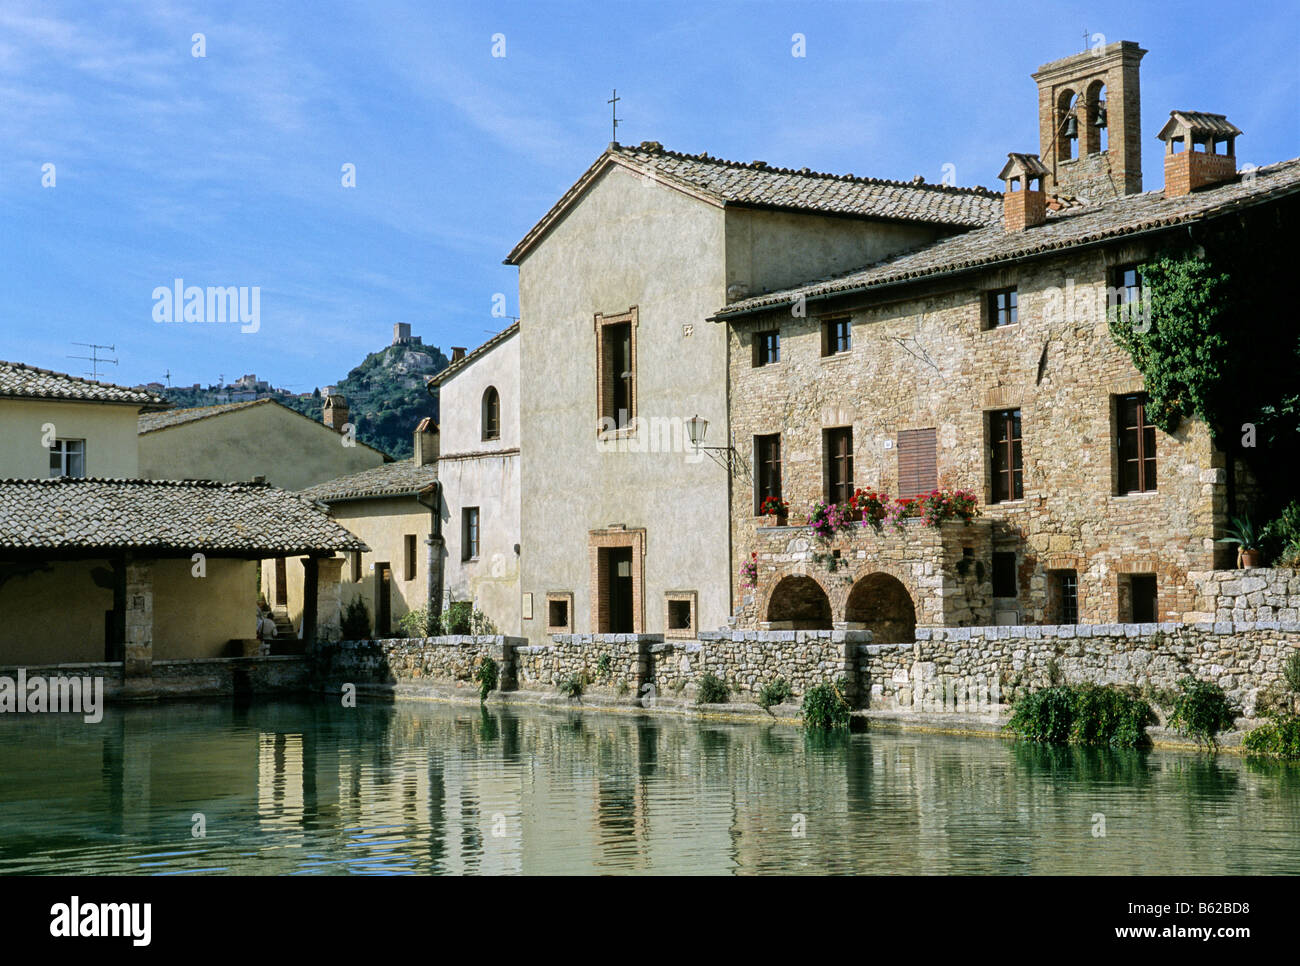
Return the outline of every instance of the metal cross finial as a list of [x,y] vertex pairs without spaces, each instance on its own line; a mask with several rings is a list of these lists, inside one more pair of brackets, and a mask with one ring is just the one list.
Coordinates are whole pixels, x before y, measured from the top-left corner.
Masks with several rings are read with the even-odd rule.
[[617,108],[616,105],[620,99],[617,95],[616,89],[613,90],[611,99],[607,101],[611,106],[612,134],[612,141],[617,143],[617,127],[620,121],[616,115]]
[[1083,52],[1087,52],[1090,38],[1090,32],[1085,28],[1083,35]]

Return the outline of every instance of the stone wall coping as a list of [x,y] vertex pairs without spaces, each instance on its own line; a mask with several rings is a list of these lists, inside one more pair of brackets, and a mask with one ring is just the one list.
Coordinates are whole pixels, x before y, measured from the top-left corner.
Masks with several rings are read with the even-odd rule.
[[1272,630],[1284,632],[1300,632],[1300,621],[1272,621],[1207,622],[1189,623],[1175,622],[1060,625],[1016,625],[961,627],[918,627],[915,631],[915,641],[939,641],[1037,639],[1051,638],[1058,639],[1101,637],[1146,637],[1159,633],[1175,633],[1181,630],[1193,630],[1220,635],[1238,634],[1255,630]]
[[551,634],[552,641],[557,644],[607,644],[660,643],[664,641],[664,634],[641,634],[630,633],[626,634]]
[[488,644],[503,645],[526,643],[526,638],[506,635],[445,635],[447,636],[407,638],[380,638],[360,640],[350,640],[334,642],[332,646],[353,648],[376,645],[390,648],[399,646],[418,647],[433,645],[440,646],[480,646]]

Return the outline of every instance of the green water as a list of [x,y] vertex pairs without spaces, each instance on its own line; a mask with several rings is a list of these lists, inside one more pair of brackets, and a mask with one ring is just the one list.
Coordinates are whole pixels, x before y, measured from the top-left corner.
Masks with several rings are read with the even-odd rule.
[[878,733],[815,741],[788,727],[521,709],[478,709],[418,702],[368,703],[354,710],[321,701],[271,702],[239,708],[213,702],[110,709],[101,724],[84,724],[78,716],[0,716],[0,874],[37,873],[97,874],[726,873],[1300,873],[1300,766],[1258,766],[1230,756],[1052,750],[985,739]]

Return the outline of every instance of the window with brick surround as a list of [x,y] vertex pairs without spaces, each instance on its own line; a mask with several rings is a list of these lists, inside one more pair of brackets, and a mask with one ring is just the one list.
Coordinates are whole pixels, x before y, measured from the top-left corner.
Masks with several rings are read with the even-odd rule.
[[1078,589],[1077,570],[1069,570],[1054,570],[1049,572],[1049,621],[1056,624],[1078,624]]
[[929,492],[937,487],[937,437],[935,428],[901,430],[898,435],[897,448],[899,497],[910,497]]
[[1117,426],[1118,470],[1117,491],[1119,495],[1157,490],[1156,435],[1155,426],[1148,421],[1146,410],[1149,397],[1144,393],[1116,397],[1115,410]]
[[573,633],[573,593],[548,593],[546,603],[546,627],[547,633]]
[[780,339],[779,330],[774,329],[755,333],[753,337],[753,367],[760,367],[775,363],[780,361]]
[[478,507],[467,507],[462,509],[462,552],[461,559],[465,561],[475,559],[479,556],[480,544],[480,516]]
[[1141,291],[1140,267],[1136,262],[1112,267],[1109,272],[1109,278],[1108,283],[1111,290],[1109,302],[1112,306],[1133,304],[1140,301]]
[[990,291],[985,294],[986,301],[985,310],[985,329],[994,329],[1016,324],[1018,320],[1018,296],[1016,287],[1010,287],[1002,289]]
[[846,503],[854,493],[853,476],[853,440],[851,427],[844,427],[823,430],[824,476],[824,497],[827,503]]
[[635,307],[627,313],[615,316],[596,315],[597,357],[598,424],[601,432],[624,431],[632,427],[637,411],[636,342],[638,311]]
[[1023,479],[1021,413],[1019,409],[993,411],[989,414],[991,473],[991,503],[1014,500],[1023,498]]
[[665,634],[669,637],[693,637],[696,631],[696,617],[697,593],[693,591],[670,591],[665,594]]
[[481,438],[485,441],[500,439],[500,406],[499,393],[493,386],[489,386],[484,393],[482,403],[482,429]]
[[1018,584],[1016,570],[1017,561],[1015,551],[995,551],[993,555],[992,579],[993,597],[1010,598],[1018,596]]
[[754,511],[756,516],[766,497],[774,497],[780,500],[782,495],[781,448],[781,434],[754,436],[755,470],[755,506]]
[[1155,623],[1158,619],[1158,592],[1156,575],[1149,573],[1135,573],[1121,576],[1122,590],[1127,590],[1127,594],[1121,593],[1120,620],[1127,623]]
[[405,566],[404,579],[409,581],[416,579],[417,555],[417,537],[413,534],[405,534],[404,539],[404,560]]
[[822,341],[821,353],[823,357],[849,352],[851,348],[851,320],[846,317],[842,318],[824,320],[821,325]]

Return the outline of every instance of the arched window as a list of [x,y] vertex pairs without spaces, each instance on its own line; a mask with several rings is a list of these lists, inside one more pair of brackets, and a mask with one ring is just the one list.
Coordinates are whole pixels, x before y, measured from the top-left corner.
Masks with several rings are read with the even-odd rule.
[[490,385],[484,392],[482,403],[482,440],[495,440],[500,438],[500,404],[498,391]]
[[1079,145],[1077,107],[1077,99],[1074,92],[1067,89],[1059,95],[1057,104],[1055,138],[1056,142],[1056,156],[1059,161],[1066,161],[1079,157],[1078,149]]
[[1085,111],[1080,132],[1084,149],[1080,153],[1089,154],[1108,151],[1108,117],[1105,82],[1096,79],[1087,89],[1085,101]]

